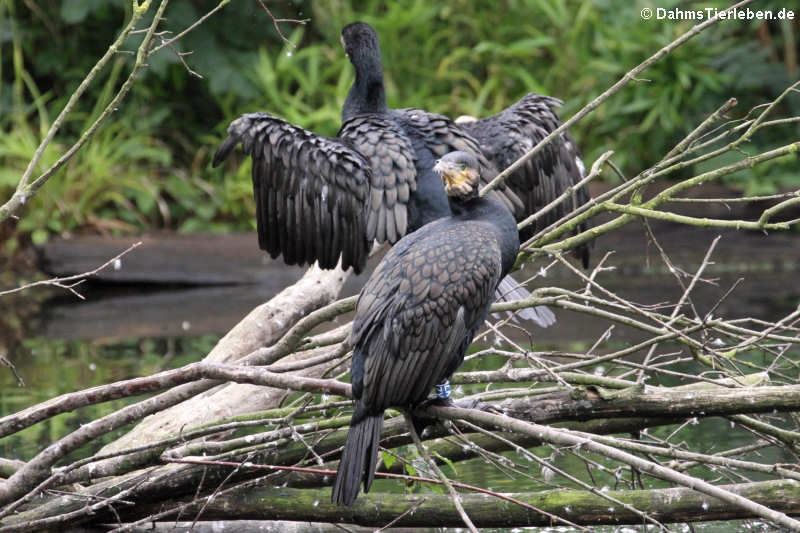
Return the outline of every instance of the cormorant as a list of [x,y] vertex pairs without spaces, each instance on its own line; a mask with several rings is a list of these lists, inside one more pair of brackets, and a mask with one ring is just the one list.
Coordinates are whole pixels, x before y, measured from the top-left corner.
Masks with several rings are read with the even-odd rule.
[[[365,265],[372,241],[393,243],[406,234],[450,213],[441,180],[432,170],[436,159],[449,152],[459,150],[472,154],[478,160],[482,176],[488,182],[498,171],[481,153],[478,142],[447,117],[412,108],[394,110],[387,107],[378,39],[373,27],[357,21],[342,29],[342,44],[355,69],[355,79],[342,108],[342,125],[335,139],[320,136],[266,113],[245,114],[230,124],[227,137],[214,156],[213,165],[218,166],[240,141],[253,160],[252,171],[260,247],[274,258],[281,254],[287,264],[310,264],[317,260],[322,268],[334,268],[341,256],[343,268],[352,267],[357,274]],[[523,208],[520,199],[505,186],[495,194],[515,213]]]
[[[357,21],[342,29],[342,44],[357,73],[342,110],[342,125],[336,138],[322,137],[267,113],[249,113],[231,122],[227,137],[214,156],[214,166],[219,165],[240,141],[253,160],[252,171],[259,245],[274,258],[282,255],[287,264],[310,264],[317,260],[321,268],[334,268],[341,258],[342,268],[352,267],[357,274],[363,269],[373,241],[392,243],[429,222],[451,214],[440,179],[431,171],[436,158],[454,150],[472,154],[478,162],[482,184],[487,183],[498,174],[495,164],[504,163],[504,149],[519,150],[516,140],[522,135],[522,145],[530,146],[541,137],[524,138],[559,124],[549,107],[545,125],[538,125],[536,113],[525,112],[508,117],[505,112],[470,125],[477,139],[449,118],[419,109],[389,109],[386,103],[379,43],[373,27]],[[568,168],[557,160],[555,148],[543,151],[509,181],[490,194],[504,203],[520,221],[564,189],[561,183],[575,183],[583,176],[579,173],[565,178],[563,172],[536,174],[537,169]],[[554,322],[554,314],[545,307],[522,309],[517,315],[546,327]],[[505,300],[517,300],[530,294],[510,277],[502,283],[497,295]],[[552,174],[558,177],[557,187],[546,184]],[[507,137],[514,146],[506,148],[501,144]]]
[[478,160],[472,155],[464,152],[454,152],[443,156],[434,168],[441,176],[453,215],[426,225],[401,239],[391,248],[361,290],[350,338],[353,351],[351,378],[355,407],[332,493],[332,502],[349,506],[357,496],[362,479],[367,493],[374,478],[384,410],[390,407],[411,408],[422,403],[435,385],[450,377],[463,360],[466,350],[486,318],[497,286],[514,264],[519,248],[519,239],[514,218],[507,208],[495,199],[478,196],[480,181]]

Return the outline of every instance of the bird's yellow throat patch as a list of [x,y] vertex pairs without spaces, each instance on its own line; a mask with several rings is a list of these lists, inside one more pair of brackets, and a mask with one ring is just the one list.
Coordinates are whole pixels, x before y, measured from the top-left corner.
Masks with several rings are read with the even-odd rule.
[[444,173],[442,176],[444,182],[446,193],[451,196],[457,195],[462,196],[469,195],[476,184],[479,176],[474,169],[468,168],[454,173]]

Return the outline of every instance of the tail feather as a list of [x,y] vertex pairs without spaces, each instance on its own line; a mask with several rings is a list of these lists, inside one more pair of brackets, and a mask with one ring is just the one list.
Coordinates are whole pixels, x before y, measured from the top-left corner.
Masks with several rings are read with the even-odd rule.
[[[531,296],[530,292],[509,275],[501,280],[495,293],[495,300],[499,302],[511,302],[524,299]],[[531,321],[544,329],[555,323],[556,319],[554,314],[547,306],[535,306],[521,309],[516,312],[516,316],[522,319]]]
[[356,498],[363,478],[364,484],[364,492],[368,492],[374,479],[378,453],[378,447],[383,421],[383,413],[376,415],[367,416],[354,423],[351,420],[351,426],[346,439],[332,492],[332,502],[341,505],[350,506]]

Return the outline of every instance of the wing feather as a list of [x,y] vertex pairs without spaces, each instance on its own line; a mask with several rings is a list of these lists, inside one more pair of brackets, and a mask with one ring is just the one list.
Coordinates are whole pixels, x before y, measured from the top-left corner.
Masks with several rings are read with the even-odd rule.
[[[416,191],[416,155],[407,135],[391,118],[371,114],[355,115],[345,122],[339,132],[339,138],[350,144],[364,156],[374,170],[371,174],[369,200],[366,216],[366,238],[371,241],[394,243],[407,233],[407,207],[409,200],[409,191]],[[398,216],[397,211],[404,212]]]
[[[498,174],[498,169],[495,164],[485,156],[479,141],[448,117],[414,108],[407,108],[395,111],[413,128],[422,134],[427,147],[433,152],[436,157],[441,157],[452,151],[462,151],[472,154],[478,161],[482,185],[488,183]],[[504,184],[490,193],[490,196],[502,202],[517,217],[525,206],[514,190]]]
[[251,156],[259,245],[273,257],[281,255],[288,264],[307,264],[317,260],[322,268],[334,268],[341,258],[343,266],[351,266],[359,273],[366,263],[369,247],[367,239],[365,210],[372,174],[370,163],[351,145],[341,140],[322,137],[266,113],[252,113],[241,116],[230,124],[227,137],[215,154],[213,162],[217,167],[240,142],[245,153]]
[[[501,170],[509,166],[562,124],[555,111],[561,105],[560,101],[551,97],[530,93],[514,104],[496,115],[460,125],[479,141],[482,151]],[[577,145],[568,132],[564,133],[529,160],[507,180],[507,184],[524,202],[524,210],[516,216],[519,221],[536,212],[562,194],[566,189],[580,181],[586,174]],[[520,233],[520,240],[524,241],[541,229],[557,221],[565,215],[589,201],[588,191],[582,187],[569,199]],[[587,267],[590,253],[587,246],[576,251]],[[577,229],[576,233],[584,231],[590,227],[586,223]]]

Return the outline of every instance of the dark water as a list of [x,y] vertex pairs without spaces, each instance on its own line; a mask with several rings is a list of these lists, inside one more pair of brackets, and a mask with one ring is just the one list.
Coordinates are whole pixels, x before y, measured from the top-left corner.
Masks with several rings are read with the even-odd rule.
[[[197,287],[87,286],[85,302],[62,292],[36,290],[19,296],[0,298],[0,354],[6,353],[26,386],[20,388],[13,373],[0,366],[0,415],[9,414],[56,395],[131,377],[146,375],[201,359],[225,332],[250,310],[279,291],[284,285],[266,283],[255,285]],[[755,316],[772,321],[792,311],[800,300],[800,284],[795,280],[800,258],[800,237],[791,235],[765,240],[751,234],[727,234],[721,242],[706,276],[715,278],[715,284],[700,284],[692,300],[700,313],[708,311],[739,277],[745,280],[715,311],[716,316],[736,317]],[[610,290],[639,303],[675,302],[682,291],[641,232],[629,232],[627,239],[598,245],[595,258],[614,248],[607,265],[616,267],[597,278]],[[43,447],[89,421],[140,398],[110,402],[56,417],[0,441],[0,457],[28,459]],[[532,343],[535,350],[584,350],[598,339],[610,324],[565,311],[557,311],[558,325],[547,330],[535,329],[528,333],[511,332],[515,342]],[[543,490],[540,466],[508,453],[508,457],[527,464],[527,478],[511,476],[480,459],[456,464],[458,480],[502,491]],[[752,442],[752,435],[719,418],[708,418],[682,428],[680,436],[694,451],[711,451],[736,447]],[[695,231],[691,242],[685,242],[680,231],[661,229],[662,244],[676,265],[692,272],[716,233]],[[628,482],[601,471],[591,473],[571,454],[552,456],[550,449],[540,448],[532,451],[583,479],[611,487]],[[533,285],[580,288],[583,284],[562,267],[551,269]],[[695,525],[697,531],[715,532],[771,530],[756,522]],[[641,339],[638,333],[617,328],[605,349],[622,346]],[[761,462],[790,462],[775,451],[748,457]],[[112,434],[79,451],[80,456],[88,455],[116,436]],[[377,481],[375,490],[398,491],[396,483]],[[350,282],[345,292],[356,293],[364,276]],[[651,433],[664,437],[676,427],[652,428]],[[644,531],[640,528],[597,528],[601,531]],[[528,267],[523,273],[532,277],[543,263]],[[494,368],[492,359],[485,359],[475,368]],[[679,379],[663,379],[664,385],[680,385]],[[646,487],[665,486],[657,481],[647,481]],[[691,473],[711,478],[713,473],[700,471]],[[476,391],[462,388],[461,395]],[[267,268],[282,269],[276,262]],[[566,531],[560,526],[547,531]],[[493,342],[491,334],[482,341]],[[557,477],[553,481],[570,485]],[[674,531],[686,531],[677,524]]]

